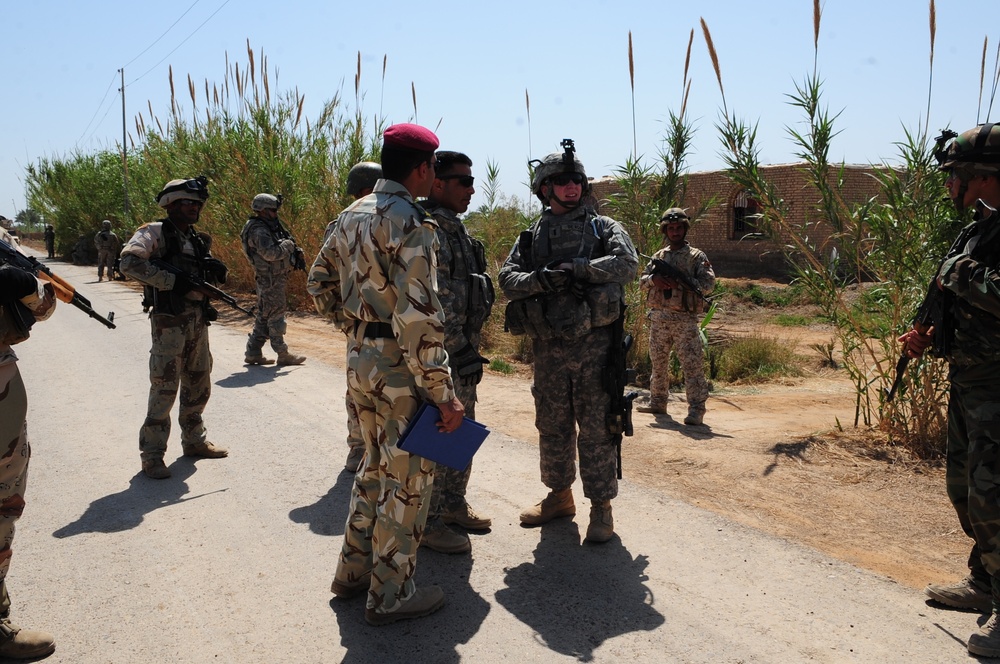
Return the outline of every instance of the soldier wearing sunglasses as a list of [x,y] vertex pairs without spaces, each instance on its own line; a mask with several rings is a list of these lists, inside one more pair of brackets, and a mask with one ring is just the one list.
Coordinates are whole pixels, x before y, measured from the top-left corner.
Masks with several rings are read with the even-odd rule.
[[[493,284],[486,272],[485,248],[480,241],[470,236],[459,215],[467,211],[475,191],[471,159],[465,154],[449,151],[438,151],[434,180],[429,199],[422,205],[438,222],[437,280],[438,294],[445,317],[445,343],[457,397],[462,402],[467,416],[474,418],[477,388],[488,360],[479,354],[482,328],[491,311],[494,298]],[[491,519],[478,515],[466,500],[466,491],[471,473],[471,464],[463,472],[439,464],[436,469],[430,511],[421,546],[445,553],[462,553],[472,550],[468,534],[450,529],[448,523],[469,530],[479,531],[491,528]]]
[[500,286],[511,301],[506,311],[505,326],[512,334],[528,334],[533,340],[534,378],[532,387],[539,438],[541,480],[550,490],[544,500],[520,514],[521,525],[533,526],[576,513],[571,487],[575,479],[577,454],[585,496],[591,500],[590,520],[585,540],[596,543],[608,542],[614,534],[611,501],[617,494],[616,443],[606,423],[612,400],[604,379],[612,342],[612,326],[624,312],[624,285],[635,278],[638,266],[637,252],[622,225],[610,218],[599,215],[582,201],[591,189],[583,165],[575,155],[572,140],[563,140],[564,152],[550,154],[536,164],[531,188],[544,206],[541,216],[518,239],[499,273]]

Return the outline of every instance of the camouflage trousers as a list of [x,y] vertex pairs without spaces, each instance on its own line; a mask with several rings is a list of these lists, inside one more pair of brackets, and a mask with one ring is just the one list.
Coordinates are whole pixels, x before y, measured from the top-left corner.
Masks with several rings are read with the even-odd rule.
[[[352,450],[358,448],[364,449],[364,439],[362,431],[358,409],[351,394],[349,386],[345,394],[345,408],[347,415],[347,422],[348,432],[347,441],[348,447]],[[353,339],[349,338],[347,346],[347,353],[350,357],[352,347],[357,345]]]
[[608,359],[611,336],[610,327],[601,327],[576,340],[533,340],[534,356],[534,376],[532,388],[536,411],[536,427],[539,433],[541,479],[544,485],[553,490],[562,490],[570,487],[575,479],[575,464],[577,452],[585,497],[595,501],[611,500],[617,495],[616,447],[606,425],[606,417],[610,407],[610,397],[604,385],[603,375]]
[[948,410],[948,437],[946,479],[948,496],[957,513],[962,529],[973,541],[968,563],[973,579],[984,588],[993,587],[994,606],[1000,606],[1000,388],[996,383],[1000,362],[989,362],[982,365],[962,369],[952,368],[950,396]]
[[113,251],[99,248],[98,253],[97,263],[99,279],[103,277],[106,268],[107,270],[108,278],[113,280],[114,274],[114,261],[116,257],[115,253]]
[[274,275],[276,274],[258,273],[256,277],[257,308],[254,326],[248,337],[246,352],[248,356],[259,355],[265,343],[269,340],[272,349],[277,353],[286,352],[288,347],[283,338],[287,328],[285,317],[287,306],[286,292],[287,288],[287,274]]
[[175,316],[160,314],[151,315],[152,343],[149,367],[150,387],[146,418],[140,431],[139,444],[142,461],[164,457],[171,427],[170,412],[180,390],[179,423],[182,432],[181,441],[184,450],[204,442],[207,436],[202,415],[211,394],[211,372],[213,361],[209,346],[208,329],[202,308],[198,306],[188,306],[182,314]]
[[8,616],[10,605],[5,580],[10,566],[15,525],[25,506],[24,495],[27,483],[27,475],[30,453],[25,420],[27,408],[27,400],[24,385],[16,364],[0,365],[0,441],[4,441],[0,463],[0,618]]
[[[461,510],[465,506],[467,487],[471,476],[472,462],[463,470],[457,470],[444,465],[436,465],[429,518],[435,518],[446,512]],[[477,399],[477,385],[473,384],[469,385],[464,384],[459,380],[455,380],[456,397],[461,401],[465,410],[465,416],[475,420],[475,406]]]
[[358,410],[366,451],[364,463],[356,475],[351,495],[343,544],[335,576],[339,581],[353,583],[370,571],[372,576],[366,606],[381,613],[390,612],[415,592],[414,576],[417,551],[427,518],[433,481],[434,463],[396,448],[396,440],[422,401],[395,339],[365,339],[348,354],[348,386]]
[[670,350],[676,353],[684,375],[686,396],[689,410],[704,412],[710,389],[704,371],[704,352],[698,331],[699,322],[696,315],[655,310],[649,313],[651,321],[649,351],[652,367],[650,383],[650,406],[665,408],[669,398],[670,374]]

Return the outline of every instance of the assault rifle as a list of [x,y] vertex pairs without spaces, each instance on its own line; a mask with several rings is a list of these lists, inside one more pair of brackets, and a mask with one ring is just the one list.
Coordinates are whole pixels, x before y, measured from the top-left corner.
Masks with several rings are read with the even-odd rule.
[[208,297],[219,300],[250,317],[256,317],[253,312],[242,307],[234,297],[202,279],[183,270],[161,259],[151,259],[150,263],[156,267],[165,270],[188,280],[194,286],[194,290],[198,290]]
[[33,257],[25,255],[7,242],[0,238],[0,263],[8,265],[30,273],[52,284],[56,297],[60,300],[74,306],[110,329],[115,329],[114,318],[114,312],[109,312],[107,319],[100,315],[93,309],[89,300],[76,291],[75,287],[62,278],[56,275],[46,266]]
[[[303,249],[298,244],[294,237],[289,230],[280,219],[276,215],[275,220],[277,223],[279,231],[278,236],[282,239],[290,239],[295,245],[295,249],[290,257],[292,266],[294,270],[298,270],[307,271]],[[281,207],[283,200],[282,194],[276,194],[278,209]]]
[[[653,268],[651,274],[675,281],[694,293],[705,302],[706,306],[711,304],[711,298],[704,295],[699,287],[683,272],[666,261],[642,254],[639,255],[649,260]],[[669,291],[665,294],[669,298]]]
[[610,409],[606,417],[606,425],[616,444],[616,455],[617,477],[622,479],[622,461],[621,452],[623,436],[633,436],[632,412],[633,402],[638,395],[635,391],[625,392],[627,386],[635,380],[635,370],[627,367],[627,355],[633,343],[633,336],[624,333],[625,313],[625,306],[623,302],[620,317],[611,325],[612,335],[609,356],[604,380],[611,399]]

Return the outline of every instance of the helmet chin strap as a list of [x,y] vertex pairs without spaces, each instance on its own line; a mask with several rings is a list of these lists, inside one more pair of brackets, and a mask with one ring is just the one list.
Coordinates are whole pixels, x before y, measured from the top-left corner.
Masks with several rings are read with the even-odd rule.
[[960,215],[965,214],[966,208],[964,201],[968,188],[968,180],[959,178],[960,186],[957,195],[952,201]]
[[581,197],[575,201],[571,202],[564,201],[556,196],[554,192],[554,187],[551,183],[548,183],[549,188],[548,203],[551,207],[551,201],[555,200],[562,207],[568,210],[572,210],[576,208],[581,204],[582,198],[582,191],[581,193]]

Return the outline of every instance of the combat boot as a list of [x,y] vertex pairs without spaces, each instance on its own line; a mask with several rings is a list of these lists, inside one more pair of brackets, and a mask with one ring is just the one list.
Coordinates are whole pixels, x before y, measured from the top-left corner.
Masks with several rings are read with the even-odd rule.
[[228,456],[228,450],[224,448],[218,447],[210,442],[206,441],[198,444],[184,447],[183,452],[184,456],[200,458],[223,458]]
[[282,351],[278,353],[277,362],[277,366],[290,366],[303,364],[307,358],[304,356],[293,354],[287,351]]
[[406,600],[402,601],[394,611],[387,613],[381,613],[371,608],[365,608],[365,619],[371,626],[379,626],[389,624],[401,620],[423,617],[436,611],[444,605],[444,593],[439,586],[434,585],[423,588],[419,588]]
[[357,580],[349,581],[341,581],[336,578],[332,581],[331,590],[339,599],[350,599],[364,592],[369,589],[371,581],[371,571],[368,571]]
[[983,657],[988,657],[993,658],[1000,657],[1000,620],[994,611],[986,623],[980,628],[979,632],[973,634],[969,637],[967,646],[969,653]]
[[34,659],[47,656],[55,650],[54,636],[46,632],[35,630],[24,630],[11,623],[8,618],[2,618],[0,622],[0,658],[19,659]]
[[157,459],[150,459],[142,462],[142,469],[146,476],[152,479],[165,479],[171,477],[171,472],[166,466],[162,458]]
[[590,512],[590,521],[585,540],[592,543],[604,543],[610,540],[614,534],[614,528],[611,503],[610,501],[593,501]]
[[273,359],[267,358],[260,354],[253,355],[248,353],[245,357],[245,364],[250,365],[269,365],[275,362]]
[[556,518],[575,515],[576,511],[571,488],[558,491],[551,490],[547,496],[539,503],[521,513],[520,518],[521,524],[531,526],[544,524]]
[[452,524],[460,526],[465,529],[476,531],[487,530],[491,528],[492,522],[490,518],[478,515],[468,503],[464,503],[461,507],[457,509],[445,512],[441,516],[442,521],[446,524]]
[[702,425],[705,411],[703,408],[689,408],[688,414],[684,420],[684,424],[693,426]]
[[439,519],[434,519],[427,524],[420,540],[419,546],[443,553],[453,554],[471,552],[471,542],[467,534],[457,532],[448,527]]
[[637,410],[642,413],[663,414],[667,413],[666,407],[662,405],[650,403],[637,406]]
[[364,457],[365,451],[364,447],[352,447],[350,449],[345,462],[345,470],[352,473],[356,473],[360,467]]
[[931,600],[950,607],[965,610],[971,610],[986,614],[992,613],[992,593],[990,589],[984,589],[977,585],[971,575],[956,583],[948,585],[929,584],[925,589],[925,593]]

